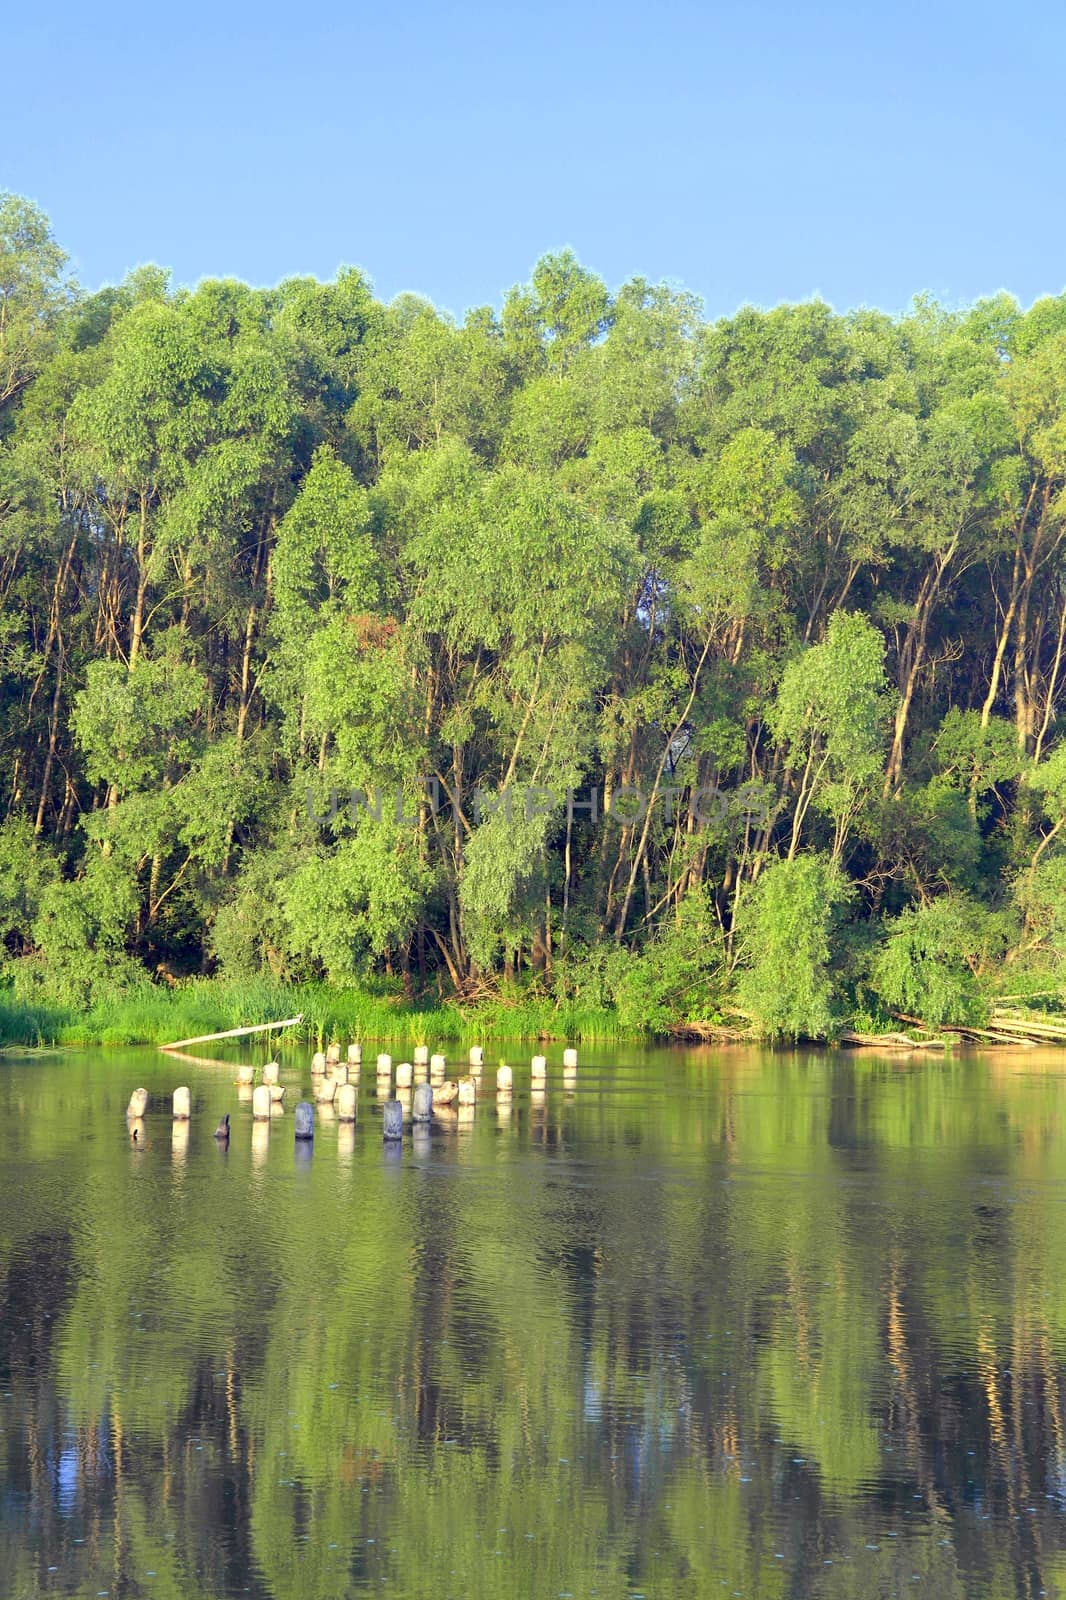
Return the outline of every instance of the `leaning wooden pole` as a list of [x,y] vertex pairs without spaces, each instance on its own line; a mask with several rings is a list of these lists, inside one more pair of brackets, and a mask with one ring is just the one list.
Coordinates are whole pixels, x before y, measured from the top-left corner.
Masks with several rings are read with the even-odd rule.
[[180,1049],[186,1046],[269,1031],[300,1024],[303,1019],[302,1013],[292,1018],[260,1024],[244,1026],[200,1036],[188,1038],[161,1045],[160,1049],[167,1051]]

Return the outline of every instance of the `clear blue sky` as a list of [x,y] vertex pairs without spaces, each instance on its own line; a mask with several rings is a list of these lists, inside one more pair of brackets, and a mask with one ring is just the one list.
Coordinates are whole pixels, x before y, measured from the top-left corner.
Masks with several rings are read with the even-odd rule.
[[49,214],[82,282],[93,287],[148,259],[171,267],[178,282],[231,274],[262,285],[296,272],[330,276],[341,262],[363,266],[384,298],[412,289],[455,311],[498,300],[541,254],[568,244],[613,286],[635,272],[697,291],[712,314],[819,293],[840,309],[866,302],[896,311],[923,288],[953,303],[1006,286],[1025,302],[1066,285],[1066,101],[1061,92],[1066,10],[1061,3],[802,4],[635,3],[428,4],[295,3],[77,6],[58,0],[7,13],[0,118],[0,186],[32,196]]

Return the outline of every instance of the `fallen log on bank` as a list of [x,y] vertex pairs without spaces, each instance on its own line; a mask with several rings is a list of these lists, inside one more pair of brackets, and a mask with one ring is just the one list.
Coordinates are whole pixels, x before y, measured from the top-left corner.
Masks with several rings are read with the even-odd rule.
[[989,1026],[1000,1032],[1024,1035],[1049,1042],[1060,1041],[1066,1043],[1066,1022],[1047,1020],[1041,1018],[1020,1016],[1000,1012],[993,1010]]
[[935,1049],[942,1050],[947,1042],[941,1037],[930,1037],[915,1039],[904,1033],[891,1031],[879,1034],[870,1034],[847,1029],[839,1035],[839,1041],[842,1045],[853,1048],[864,1047],[906,1050],[922,1050]]
[[243,1026],[206,1035],[187,1038],[159,1046],[160,1050],[169,1051],[181,1049],[187,1046],[231,1038],[272,1031],[287,1027],[299,1025],[303,1020],[302,1013],[292,1018],[260,1024]]
[[[1025,1048],[1058,1043],[1066,1045],[1066,1023],[1044,1023],[1003,1018],[993,1009],[987,1027],[956,1023],[941,1023],[940,1033],[960,1042]],[[915,1028],[925,1028],[922,1019],[895,1011],[896,1019]]]

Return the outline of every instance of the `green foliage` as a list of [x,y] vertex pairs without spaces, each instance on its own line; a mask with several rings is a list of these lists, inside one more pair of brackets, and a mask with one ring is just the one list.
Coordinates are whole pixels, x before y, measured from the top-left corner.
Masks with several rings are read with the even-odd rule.
[[994,955],[1003,933],[980,907],[961,893],[949,893],[925,904],[908,909],[886,926],[884,941],[872,964],[872,986],[887,1008],[917,1018],[933,1027],[948,1023],[981,1023],[986,1013],[977,976],[982,961]]
[[0,960],[9,955],[20,955],[32,942],[32,931],[45,894],[59,879],[58,863],[47,846],[39,848],[27,819],[14,814],[0,825]]
[[305,637],[332,605],[352,613],[371,610],[379,597],[374,554],[368,530],[369,512],[366,494],[331,448],[323,445],[316,453],[298,496],[280,527],[274,559],[275,592],[280,621],[287,631]]
[[87,1007],[144,979],[141,968],[126,950],[137,899],[129,873],[117,860],[93,851],[86,857],[80,875],[72,881],[54,881],[43,890],[32,929],[34,953],[16,968],[16,994],[20,999],[35,1000],[73,1009]]
[[726,989],[726,954],[723,932],[706,889],[699,887],[690,889],[659,933],[639,954],[616,953],[610,991],[622,1028],[630,1032],[650,1031],[665,1034],[680,1023],[718,1021]]
[[501,805],[473,830],[466,848],[466,867],[461,890],[461,903],[465,917],[469,944],[474,959],[485,966],[491,962],[504,941],[513,946],[532,932],[545,892],[544,844],[550,822],[547,817],[508,813]]
[[828,858],[813,854],[769,864],[742,905],[735,923],[742,969],[737,992],[742,1003],[750,1009],[761,1031],[771,1038],[828,1038],[838,1028],[837,989],[833,971],[834,935],[842,909],[850,897],[849,883]]
[[[173,979],[196,971],[342,984],[397,977],[407,991],[504,1004],[609,1006],[616,1026],[659,1030],[731,1016],[741,975],[753,1026],[788,1035],[831,1027],[884,920],[954,891],[987,911],[1020,985],[1059,961],[1050,885],[1066,819],[1066,746],[1056,712],[1066,674],[1066,332],[1062,298],[1023,311],[1005,296],[952,312],[923,297],[899,318],[805,303],[708,323],[693,298],[637,277],[612,290],[567,251],[541,259],[527,283],[459,322],[411,294],[383,306],[357,270],[261,290],[227,279],[175,291],[165,270],[147,266],[91,296],[70,285],[46,219],[26,201],[0,196],[0,777],[8,820],[0,851],[4,962],[41,977],[48,942],[52,988],[85,994],[139,970]],[[833,994],[816,935],[797,989],[779,1011],[752,961],[751,923],[779,868],[833,865],[851,887],[852,922]],[[108,919],[98,861],[123,884],[124,915]],[[79,971],[75,929],[107,957]],[[23,885],[9,869],[21,842],[33,859]],[[484,803],[510,791],[513,821]],[[568,790],[598,802],[567,816]]]

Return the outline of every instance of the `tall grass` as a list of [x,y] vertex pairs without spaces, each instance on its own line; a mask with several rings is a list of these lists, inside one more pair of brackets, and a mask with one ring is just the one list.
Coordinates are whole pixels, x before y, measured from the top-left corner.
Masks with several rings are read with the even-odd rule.
[[0,1048],[13,1045],[36,1047],[56,1043],[62,1027],[68,1019],[68,1013],[56,1009],[17,1000],[8,988],[0,986]]
[[260,979],[244,982],[219,979],[191,979],[170,990],[149,981],[106,999],[81,1013],[23,1004],[7,990],[0,990],[0,1044],[159,1044],[302,1014],[299,1034],[317,1044],[332,1038],[451,1042],[470,1036],[512,1041],[541,1038],[609,1041],[634,1036],[634,1030],[622,1030],[613,1011],[570,1003],[560,1005],[519,991],[471,1007],[448,1000],[434,1004],[416,1003],[384,990],[331,988],[325,985],[294,985]]

